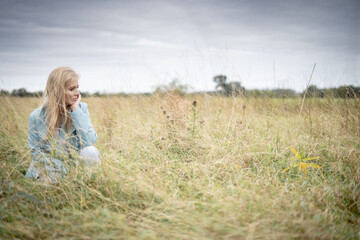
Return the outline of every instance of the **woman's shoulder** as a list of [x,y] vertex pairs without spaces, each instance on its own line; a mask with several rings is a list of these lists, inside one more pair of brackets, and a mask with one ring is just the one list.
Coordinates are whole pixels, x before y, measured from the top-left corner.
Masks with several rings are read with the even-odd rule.
[[80,102],[80,109],[85,112],[86,112],[88,108],[88,104],[83,102]]
[[45,115],[45,111],[44,107],[40,107],[34,110],[30,113],[30,119],[33,120],[43,118]]
[[83,102],[80,102],[80,107],[83,108],[81,107],[86,107],[87,109],[88,104]]

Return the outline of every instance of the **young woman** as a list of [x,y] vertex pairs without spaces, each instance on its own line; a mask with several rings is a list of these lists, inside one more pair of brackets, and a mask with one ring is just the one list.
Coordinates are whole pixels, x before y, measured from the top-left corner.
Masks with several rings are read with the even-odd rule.
[[32,178],[42,182],[51,182],[55,183],[68,172],[70,166],[79,163],[87,165],[99,165],[101,161],[99,152],[93,145],[97,139],[97,135],[91,123],[86,103],[81,103],[81,96],[79,90],[78,76],[72,68],[68,67],[58,67],[51,72],[49,76],[43,98],[42,106],[30,113],[28,142],[31,150],[32,161],[26,175],[27,178]]

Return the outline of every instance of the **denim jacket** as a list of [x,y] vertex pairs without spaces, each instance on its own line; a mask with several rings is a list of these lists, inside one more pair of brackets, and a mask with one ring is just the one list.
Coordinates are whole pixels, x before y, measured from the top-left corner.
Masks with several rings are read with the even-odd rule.
[[47,126],[46,125],[46,111],[44,107],[37,108],[30,114],[29,123],[29,130],[28,141],[31,151],[32,161],[25,177],[37,179],[41,175],[46,174],[50,179],[50,181],[56,182],[58,177],[64,176],[67,172],[67,166],[72,163],[73,156],[77,154],[84,147],[93,145],[97,139],[97,135],[91,123],[89,115],[88,108],[86,103],[80,103],[79,107],[74,111],[70,111],[69,113],[72,119],[72,125],[69,132],[66,131],[64,126],[56,129],[57,138],[45,139]]

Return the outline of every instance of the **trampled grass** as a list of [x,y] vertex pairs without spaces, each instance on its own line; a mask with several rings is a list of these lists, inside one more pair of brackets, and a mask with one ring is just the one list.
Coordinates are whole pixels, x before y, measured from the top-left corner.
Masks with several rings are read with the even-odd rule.
[[[0,97],[0,238],[7,239],[237,239],[332,239],[360,239],[360,103],[358,99],[306,99],[301,117],[299,113],[302,99],[260,99],[230,98],[198,95],[182,97],[172,94],[164,96],[141,96],[98,98],[84,98],[84,102],[88,103],[92,122],[99,136],[96,146],[102,154],[102,170],[86,174],[80,169],[73,169],[61,183],[52,185],[38,183],[23,177],[31,161],[27,143],[28,119],[29,113],[39,105],[39,99]],[[308,168],[305,175],[301,169],[292,167],[296,158],[290,146],[302,154],[301,158],[320,157],[312,162],[323,168]]]

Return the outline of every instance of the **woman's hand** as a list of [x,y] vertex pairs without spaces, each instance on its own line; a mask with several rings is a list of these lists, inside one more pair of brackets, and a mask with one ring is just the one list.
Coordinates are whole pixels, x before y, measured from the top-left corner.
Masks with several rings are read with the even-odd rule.
[[74,103],[74,104],[70,106],[70,109],[73,111],[75,111],[79,106],[81,100],[81,96],[80,91],[77,99]]

